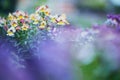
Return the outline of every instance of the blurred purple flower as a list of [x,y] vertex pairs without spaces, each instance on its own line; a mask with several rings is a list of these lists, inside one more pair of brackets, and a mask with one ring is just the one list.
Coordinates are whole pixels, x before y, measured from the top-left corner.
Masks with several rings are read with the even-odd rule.
[[105,25],[99,25],[101,26],[94,27],[94,30],[98,31],[98,32],[97,36],[95,40],[97,45],[96,49],[102,50],[104,52],[100,54],[100,55],[104,56],[102,57],[105,62],[107,62],[106,65],[110,67],[108,68],[111,68],[111,70],[116,70],[120,68],[120,61],[119,63],[120,57],[120,36],[119,38],[120,34],[120,31],[119,33],[118,29],[114,28],[109,27],[111,26]]
[[[44,78],[42,79],[47,80],[47,79],[52,80],[73,80],[73,68],[71,60],[70,48],[71,44],[70,39],[70,34],[69,34],[71,29],[70,28],[66,29],[68,28],[62,28],[60,29],[53,29],[53,32],[48,36],[52,37],[52,39],[48,39],[41,41],[41,37],[39,37],[39,33],[37,36],[34,36],[38,38],[37,39],[32,45],[35,47],[32,50],[32,51],[35,55],[35,59],[34,59],[36,64],[39,64],[36,66],[40,66],[38,68],[38,73],[39,71]],[[58,34],[57,30],[60,32]],[[73,34],[72,32],[71,34]],[[31,62],[30,64],[32,64]]]
[[106,22],[106,25],[109,27],[115,28],[116,30],[120,31],[120,15],[119,14],[117,15],[111,15],[113,14],[107,16],[107,18],[108,18]]
[[[20,59],[18,58],[17,62],[16,59],[14,59],[13,55],[18,55],[16,53],[16,49],[11,43],[6,40],[8,39],[5,39],[1,38],[0,41],[0,80],[32,80],[32,79],[24,68],[21,68],[21,66],[22,66],[19,62]],[[15,64],[16,61],[17,64]]]

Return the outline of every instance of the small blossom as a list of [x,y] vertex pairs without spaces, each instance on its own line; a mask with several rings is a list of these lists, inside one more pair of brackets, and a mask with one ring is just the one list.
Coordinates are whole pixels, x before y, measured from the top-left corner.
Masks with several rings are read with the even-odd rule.
[[16,20],[15,20],[10,23],[11,25],[11,27],[16,27],[18,24]]
[[43,5],[44,6],[40,6],[37,10],[36,13],[45,12],[48,7]]
[[17,30],[13,27],[9,28],[7,31],[7,35],[10,36],[14,36],[14,34],[16,31]]
[[35,19],[35,14],[31,14],[30,17],[30,19],[34,21]]
[[18,20],[23,19],[24,19],[26,15],[25,12],[21,11],[15,11],[17,12],[13,13],[17,18]]
[[57,21],[58,23],[56,24],[61,25],[69,24],[67,20],[66,21],[66,16],[67,15],[63,14],[62,15],[58,17]]
[[45,21],[41,22],[41,23],[39,27],[40,29],[44,29],[46,26],[46,21]]
[[49,10],[48,6],[42,5],[44,6],[40,6],[36,11],[36,13],[43,13],[47,16],[51,15],[50,14],[50,8]]
[[29,25],[27,24],[23,24],[22,29],[23,31],[27,31],[29,27]]
[[51,22],[56,23],[57,21],[58,16],[56,15],[54,16],[50,16]]
[[46,16],[49,16],[50,14],[50,9],[46,9],[44,13],[45,13]]
[[40,20],[40,18],[39,14],[31,14],[30,17],[30,19],[34,21],[34,20],[38,19],[36,20]]
[[13,20],[15,17],[10,13],[9,12],[8,19],[9,20]]
[[18,17],[19,21],[21,19],[24,19],[24,17],[21,13]]

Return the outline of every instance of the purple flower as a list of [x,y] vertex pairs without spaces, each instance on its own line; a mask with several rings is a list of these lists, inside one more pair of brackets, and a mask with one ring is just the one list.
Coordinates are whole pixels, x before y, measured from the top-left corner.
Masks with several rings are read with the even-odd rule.
[[110,14],[112,15],[107,15],[107,19],[108,18],[106,22],[106,25],[109,27],[115,28],[117,31],[120,31],[120,14],[116,15],[114,15]]

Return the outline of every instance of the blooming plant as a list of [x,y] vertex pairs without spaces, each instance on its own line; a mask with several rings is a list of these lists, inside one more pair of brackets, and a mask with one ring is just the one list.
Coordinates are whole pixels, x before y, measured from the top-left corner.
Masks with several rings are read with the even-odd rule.
[[19,10],[13,13],[9,13],[9,15],[5,18],[0,18],[0,36],[2,37],[6,37],[10,40],[16,40],[16,46],[21,45],[19,46],[24,46],[28,44],[29,41],[30,43],[30,39],[32,39],[34,35],[35,35],[39,32],[45,33],[46,34],[51,31],[55,28],[57,28],[61,26],[63,26],[67,24],[69,24],[67,20],[66,21],[66,17],[65,14],[59,15],[52,15],[50,9],[49,10],[48,6],[44,5],[43,6],[39,6],[34,13],[30,14],[30,15],[23,11],[19,11]]

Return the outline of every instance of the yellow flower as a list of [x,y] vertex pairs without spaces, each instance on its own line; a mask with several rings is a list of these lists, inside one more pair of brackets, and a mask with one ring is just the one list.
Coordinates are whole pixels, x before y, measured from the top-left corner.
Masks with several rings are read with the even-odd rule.
[[14,33],[11,31],[7,31],[7,35],[10,36],[14,36]]
[[10,13],[9,12],[8,19],[9,20],[13,20],[14,18],[14,16]]
[[51,20],[54,24],[56,22],[56,18],[51,18]]
[[24,19],[24,17],[21,13],[18,17],[18,20],[23,19]]
[[51,22],[56,23],[57,21],[58,16],[56,15],[54,16],[50,16]]
[[41,7],[40,10],[40,12],[45,12],[46,7]]
[[45,12],[46,10],[47,8],[48,10],[48,7],[44,5],[42,6],[41,6],[37,9],[36,13]]
[[14,34],[16,31],[14,27],[12,27],[7,30],[7,35],[10,36],[14,36]]
[[39,10],[41,11],[39,12],[45,12],[46,8],[46,6],[41,6]]
[[34,21],[35,20],[35,16],[36,15],[32,14],[30,15],[30,19]]
[[16,20],[15,20],[11,22],[11,26],[14,27],[16,27],[18,24]]
[[41,23],[39,27],[40,29],[44,29],[46,26],[46,21],[45,21],[41,22]]
[[22,29],[23,31],[27,31],[29,27],[29,25],[27,24],[23,24]]
[[21,11],[15,11],[17,12],[13,13],[17,18],[18,20],[23,19],[24,19],[26,15],[25,12]]
[[65,22],[61,20],[60,21],[59,20],[57,24],[60,25],[65,25]]
[[50,14],[50,9],[46,9],[44,12],[46,16],[49,16]]
[[57,20],[58,24],[57,22],[58,25],[63,25],[68,24],[70,23],[66,20],[66,16],[67,15],[63,14],[60,16],[59,17]]

